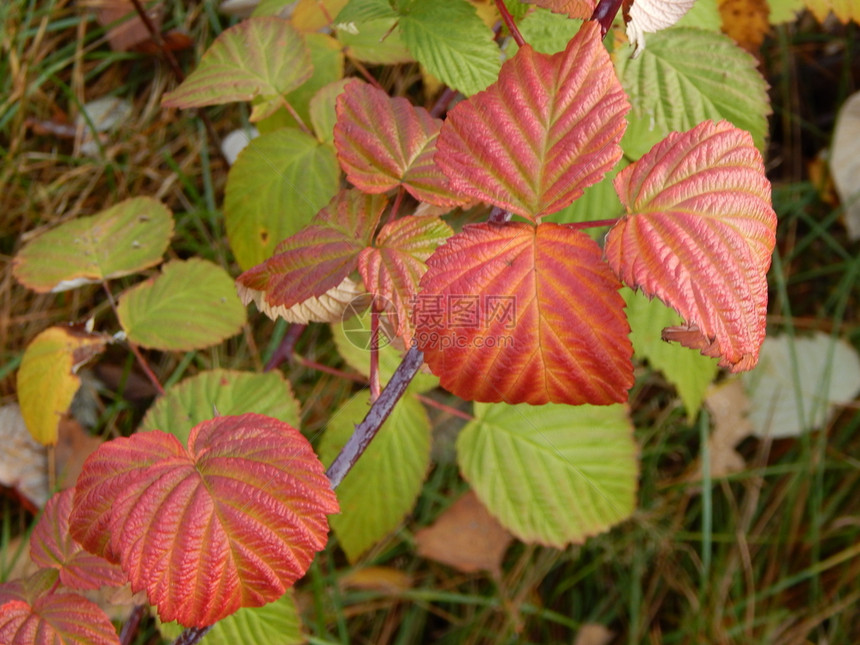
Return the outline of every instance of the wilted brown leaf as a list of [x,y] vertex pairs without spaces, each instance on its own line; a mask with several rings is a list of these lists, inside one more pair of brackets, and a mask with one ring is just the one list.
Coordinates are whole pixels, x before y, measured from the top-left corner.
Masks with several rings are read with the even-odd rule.
[[433,559],[468,573],[480,570],[486,570],[499,577],[501,571],[501,562],[505,552],[512,540],[512,536],[489,513],[473,492],[469,491],[444,512],[432,526],[419,530],[415,536],[419,555],[423,557]]

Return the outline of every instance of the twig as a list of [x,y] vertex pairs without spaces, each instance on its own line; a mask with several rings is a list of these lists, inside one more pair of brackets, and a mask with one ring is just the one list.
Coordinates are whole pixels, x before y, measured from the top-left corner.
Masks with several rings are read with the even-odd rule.
[[361,423],[357,425],[355,431],[329,468],[326,473],[331,482],[332,488],[336,488],[340,484],[375,436],[408,386],[422,364],[424,359],[423,352],[412,346],[388,383]]

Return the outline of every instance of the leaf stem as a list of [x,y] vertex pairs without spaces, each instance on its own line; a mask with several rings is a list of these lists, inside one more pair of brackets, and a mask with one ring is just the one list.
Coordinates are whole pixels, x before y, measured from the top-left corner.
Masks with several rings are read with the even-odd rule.
[[526,42],[518,29],[513,17],[507,8],[503,0],[495,0],[498,9],[505,24],[518,46],[521,47],[526,44]]
[[294,352],[297,342],[307,326],[303,324],[291,324],[287,330],[280,344],[269,359],[264,368],[265,372],[271,371],[284,362],[290,359]]
[[[159,380],[149,366],[139,349],[138,345],[132,341],[127,339],[128,345],[148,379],[150,380],[160,395],[164,395],[165,391]],[[106,280],[102,280],[102,286],[107,295],[110,306],[114,313],[115,317],[119,320],[119,316],[116,302]]]
[[613,226],[618,223],[621,218],[612,218],[600,220],[594,220],[565,224],[566,227],[574,230],[578,230],[608,226]]
[[604,38],[612,24],[622,4],[623,0],[600,0],[595,9],[590,19],[598,22],[601,28],[601,37]]
[[371,305],[370,368],[370,389],[371,393],[370,398],[371,405],[373,405],[379,397],[380,393],[379,354],[379,335],[380,331],[379,318],[379,309],[375,297]]
[[330,480],[333,489],[339,485],[369,445],[391,412],[424,361],[423,352],[412,346],[406,354],[390,380],[361,423],[357,425],[355,431],[329,468],[326,473]]
[[469,421],[475,420],[473,416],[456,408],[440,402],[425,395],[421,394],[416,394],[413,396],[429,407],[433,407],[452,416],[460,418]]

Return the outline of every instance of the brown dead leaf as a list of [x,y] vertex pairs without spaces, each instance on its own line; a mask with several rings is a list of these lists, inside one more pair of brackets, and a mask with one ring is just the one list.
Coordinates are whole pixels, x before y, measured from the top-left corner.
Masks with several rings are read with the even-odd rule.
[[18,404],[10,404],[0,408],[0,474],[0,485],[16,489],[19,494],[41,509],[50,497],[47,475],[47,453],[45,448],[33,439],[25,424]]
[[586,623],[581,626],[574,641],[574,645],[608,645],[615,634],[601,624],[593,623]]
[[753,433],[753,427],[747,416],[749,401],[741,381],[737,379],[733,379],[716,386],[712,386],[705,400],[705,405],[711,413],[713,421],[713,428],[709,441],[710,463],[710,472],[712,477],[721,477],[744,468],[745,462],[739,453],[733,448],[742,440]]
[[497,577],[501,575],[501,561],[513,537],[492,517],[473,492],[469,491],[442,514],[432,526],[420,530],[416,533],[415,538],[420,556],[438,561],[468,573],[480,570],[487,570]]
[[766,0],[720,0],[719,8],[722,19],[722,30],[740,46],[752,53],[758,52],[770,28],[769,16],[770,10]]
[[[136,12],[134,5],[130,0],[87,0],[83,5],[96,11],[97,20],[101,26],[108,28],[107,37],[112,49],[116,51],[128,51],[150,40],[151,35],[147,27]],[[164,9],[162,3],[143,2],[144,6],[148,7],[147,14],[156,30],[160,30],[164,14]]]
[[75,485],[77,479],[80,474],[84,461],[101,445],[102,440],[89,434],[78,421],[70,417],[66,417],[60,423],[58,430],[58,442],[55,449],[56,469],[60,489],[65,489]]

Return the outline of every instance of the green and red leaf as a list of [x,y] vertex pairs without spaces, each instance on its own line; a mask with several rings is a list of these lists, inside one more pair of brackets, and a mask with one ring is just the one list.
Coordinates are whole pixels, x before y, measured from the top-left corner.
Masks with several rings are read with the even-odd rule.
[[166,107],[192,108],[241,101],[261,100],[250,116],[252,121],[262,119],[283,105],[283,96],[301,85],[311,77],[313,72],[309,50],[302,35],[286,20],[270,17],[262,17],[246,20],[223,32],[206,52],[195,70],[179,87],[165,95],[162,104]]
[[393,304],[397,322],[396,334],[408,345],[412,337],[411,306],[418,291],[418,284],[427,269],[426,261],[443,241],[453,234],[453,229],[436,216],[407,216],[386,224],[378,235],[373,248],[364,248],[359,257],[359,272],[369,293],[382,297]]
[[447,178],[433,162],[438,134],[443,121],[432,117],[426,109],[414,106],[405,98],[388,96],[385,92],[358,80],[351,80],[337,99],[337,121],[334,131],[334,138],[339,160],[350,182],[366,193],[382,193],[402,185],[417,199],[441,206],[452,206],[465,201],[451,193]]
[[318,297],[339,286],[357,267],[359,253],[369,245],[387,201],[386,197],[367,195],[356,190],[340,191],[326,207],[315,216],[310,225],[279,244],[271,258],[240,275],[237,280],[240,287],[240,294],[247,303],[253,296],[250,292],[261,292],[263,300],[269,305],[288,309],[311,298]]
[[43,569],[26,580],[0,585],[0,643],[11,645],[54,645],[58,643],[86,643],[90,645],[119,645],[120,641],[113,626],[107,616],[96,604],[77,594],[61,591],[52,591],[57,579],[57,572],[53,569]]
[[766,275],[775,243],[776,215],[771,205],[771,187],[764,173],[763,161],[749,134],[726,122],[704,122],[686,133],[673,133],[640,160],[622,171],[615,180],[616,190],[628,213],[608,234],[605,252],[611,267],[626,284],[659,298],[680,313],[687,325],[664,329],[663,337],[701,351],[704,355],[720,358],[720,365],[737,372],[754,368],[764,336],[768,293]]
[[530,403],[607,404],[626,401],[627,391],[633,384],[632,351],[623,300],[617,291],[621,285],[601,257],[600,247],[585,234],[560,224],[542,224],[536,227],[525,223],[487,224],[469,226],[430,256],[414,311],[417,343],[432,371],[439,377],[442,386],[462,398],[485,402]]
[[177,620],[185,626],[203,627],[212,624],[243,607],[260,606],[278,599],[308,568],[315,553],[324,547],[329,529],[325,515],[338,512],[337,502],[321,464],[306,439],[293,426],[255,413],[232,417],[220,417],[197,424],[191,431],[187,450],[174,436],[159,431],[145,432],[107,442],[88,458],[78,482],[71,519],[71,534],[88,550],[120,563],[136,591],[144,590],[164,621]]
[[587,22],[562,52],[553,55],[539,54],[526,44],[503,66],[498,81],[484,91],[457,105],[449,114],[439,136],[435,160],[450,180],[452,189],[534,220],[565,207],[582,194],[584,188],[597,182],[618,162],[622,153],[619,143],[626,126],[624,117],[630,107],[600,37],[600,28],[595,22]]
[[103,586],[121,586],[127,582],[127,577],[121,568],[101,557],[85,551],[69,534],[69,519],[75,489],[71,488],[56,494],[47,502],[43,513],[30,538],[30,551],[32,560],[41,567],[58,569],[61,583],[67,587],[80,590],[97,589]]

